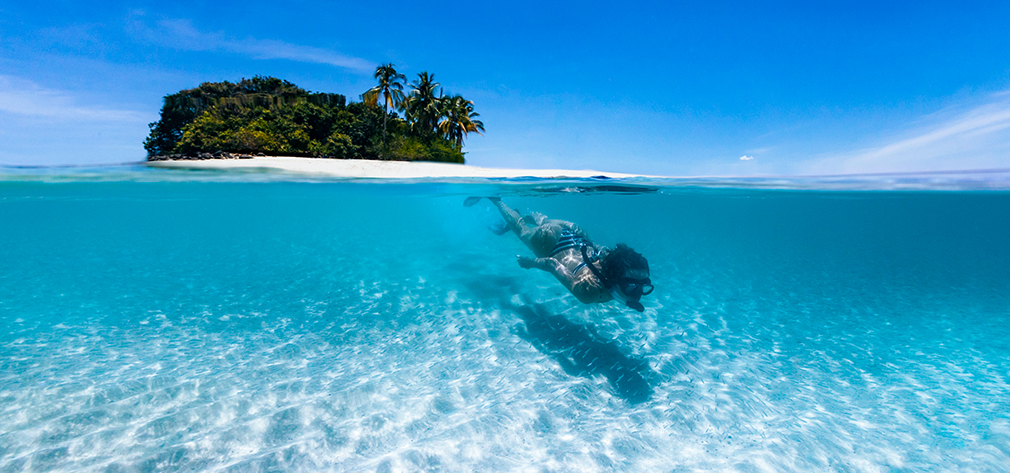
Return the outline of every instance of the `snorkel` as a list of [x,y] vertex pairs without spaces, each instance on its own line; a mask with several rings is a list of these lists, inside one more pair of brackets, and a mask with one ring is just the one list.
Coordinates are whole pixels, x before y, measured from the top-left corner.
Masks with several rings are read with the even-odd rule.
[[[639,280],[627,278],[621,278],[620,283],[620,287],[607,278],[597,269],[593,263],[597,259],[591,259],[587,251],[586,246],[581,246],[581,252],[584,262],[586,262],[592,273],[599,279],[605,290],[608,290],[613,297],[624,302],[626,306],[640,312],[644,312],[644,307],[639,301],[641,296],[652,292],[653,288],[649,279]],[[627,295],[624,290],[624,285],[633,289]],[[649,287],[646,292],[645,287]]]

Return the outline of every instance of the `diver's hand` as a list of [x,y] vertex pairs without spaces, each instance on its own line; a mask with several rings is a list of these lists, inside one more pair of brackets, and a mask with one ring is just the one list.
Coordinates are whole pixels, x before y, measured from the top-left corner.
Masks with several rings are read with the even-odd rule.
[[519,266],[525,269],[529,269],[537,266],[537,262],[535,259],[528,257],[517,255],[517,259]]

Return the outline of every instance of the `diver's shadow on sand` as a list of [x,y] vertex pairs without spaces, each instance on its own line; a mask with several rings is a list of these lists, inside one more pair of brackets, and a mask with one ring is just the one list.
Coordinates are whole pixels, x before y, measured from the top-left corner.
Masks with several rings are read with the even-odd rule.
[[605,375],[616,394],[630,403],[636,404],[650,400],[654,392],[648,380],[655,380],[659,377],[649,366],[647,361],[628,357],[621,352],[617,344],[600,336],[592,326],[573,323],[562,316],[553,314],[543,306],[524,299],[523,304],[517,304],[511,300],[512,296],[522,292],[523,286],[521,278],[484,273],[476,258],[461,258],[453,263],[452,268],[454,273],[474,275],[458,281],[475,295],[478,300],[500,301],[502,308],[514,312],[526,325],[518,330],[519,336],[530,343],[541,352],[555,360],[568,375],[590,378]]
[[519,336],[533,344],[539,351],[555,360],[569,375],[586,377],[605,376],[618,396],[635,405],[650,400],[654,392],[647,378],[654,378],[654,373],[645,360],[631,358],[621,353],[616,343],[603,339],[592,326],[573,323],[562,316],[549,313],[542,305],[536,304],[519,305],[511,304],[512,309],[525,323],[525,328],[521,328]]

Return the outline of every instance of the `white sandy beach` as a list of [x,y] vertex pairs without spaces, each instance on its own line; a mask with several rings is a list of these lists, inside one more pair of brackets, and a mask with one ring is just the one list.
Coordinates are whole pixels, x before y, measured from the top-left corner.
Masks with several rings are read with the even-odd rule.
[[291,157],[258,157],[249,159],[176,160],[147,162],[148,166],[163,168],[186,169],[223,170],[237,169],[250,170],[261,169],[328,177],[355,178],[451,178],[455,177],[500,178],[535,177],[540,178],[585,178],[599,176],[615,178],[648,177],[640,175],[597,171],[593,170],[526,169],[488,168],[448,163],[363,160],[346,160]]

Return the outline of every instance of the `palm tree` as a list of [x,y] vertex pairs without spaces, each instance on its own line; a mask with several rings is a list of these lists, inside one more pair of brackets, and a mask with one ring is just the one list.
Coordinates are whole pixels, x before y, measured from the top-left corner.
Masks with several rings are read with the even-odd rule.
[[461,147],[464,139],[468,133],[473,132],[480,134],[484,129],[483,123],[476,119],[480,115],[474,111],[473,102],[465,99],[461,96],[455,95],[442,99],[440,119],[438,126],[439,131],[448,139]]
[[401,104],[412,130],[424,135],[430,135],[436,131],[442,96],[441,98],[440,84],[434,81],[433,75],[425,71],[418,74],[418,79],[411,84],[412,91]]
[[397,72],[393,63],[378,66],[374,74],[374,78],[378,80],[378,85],[365,92],[362,97],[366,103],[376,107],[380,95],[383,100],[384,115],[383,116],[383,136],[382,143],[385,143],[389,108],[399,108],[404,98],[403,89],[403,82],[407,79],[404,75]]

